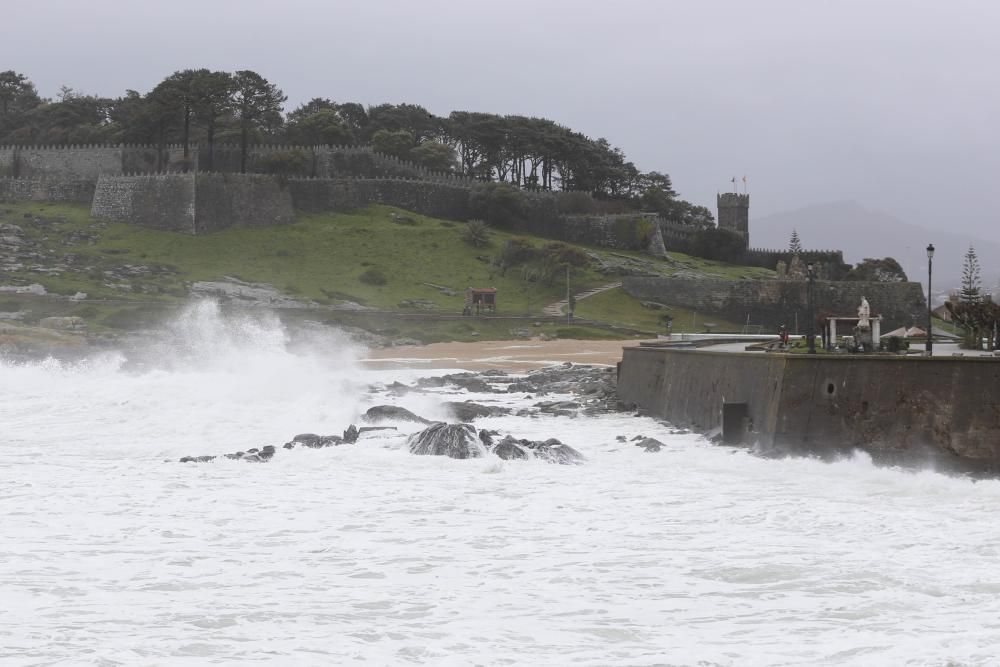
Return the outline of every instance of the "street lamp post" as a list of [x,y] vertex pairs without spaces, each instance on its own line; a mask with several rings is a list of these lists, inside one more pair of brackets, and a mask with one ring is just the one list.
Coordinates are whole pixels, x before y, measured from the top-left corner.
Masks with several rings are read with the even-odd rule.
[[931,356],[933,352],[932,327],[932,302],[931,293],[932,261],[935,249],[933,244],[929,244],[926,249],[928,264],[928,287],[927,312],[926,355]]
[[808,262],[806,267],[807,271],[807,294],[808,310],[807,333],[807,350],[808,354],[816,354],[815,343],[815,333],[814,296],[813,297],[814,290],[815,268],[813,262]]

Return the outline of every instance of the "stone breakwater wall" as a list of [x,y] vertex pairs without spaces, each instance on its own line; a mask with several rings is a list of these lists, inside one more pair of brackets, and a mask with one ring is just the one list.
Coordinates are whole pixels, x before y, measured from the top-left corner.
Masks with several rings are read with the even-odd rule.
[[[797,320],[802,331],[808,318],[807,282],[797,280],[724,280],[626,276],[623,280],[623,289],[635,298],[666,303],[701,313],[715,315],[733,322],[745,323],[749,314],[751,324],[762,325],[767,329],[776,330],[782,323],[791,328]],[[926,301],[920,283],[888,283],[815,281],[815,315],[855,315],[862,296],[867,298],[874,312],[883,316],[882,331],[920,323],[926,318]]]
[[252,227],[291,223],[294,218],[290,191],[275,179],[267,176],[227,174],[188,174],[171,174],[119,176],[103,176],[98,180],[93,199],[91,214],[97,218],[121,221],[161,230],[194,234],[211,232],[232,227]]
[[95,190],[95,182],[88,180],[78,180],[35,178],[0,178],[0,201],[35,201],[44,202],[91,203]]
[[289,179],[288,184],[295,209],[311,212],[337,211],[342,212],[363,208],[371,204],[381,204],[393,206],[428,216],[465,221],[469,216],[469,189],[466,185],[399,179]]
[[932,462],[1000,471],[1000,359],[821,355],[817,356],[755,353],[734,353],[647,347],[625,348],[619,370],[618,399],[674,423],[707,432],[735,428],[735,433],[722,432],[724,440],[744,441],[764,449],[824,455],[861,448],[883,462]]

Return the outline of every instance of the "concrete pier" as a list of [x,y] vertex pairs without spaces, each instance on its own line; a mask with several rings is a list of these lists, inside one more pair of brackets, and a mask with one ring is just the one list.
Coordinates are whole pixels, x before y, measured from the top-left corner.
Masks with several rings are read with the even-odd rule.
[[1000,471],[1000,359],[976,357],[947,357],[820,355],[730,352],[649,346],[625,348],[619,371],[619,399],[651,414],[703,432],[721,432],[725,442],[752,444],[764,452],[832,455],[856,449],[866,450],[883,463],[928,462],[964,468]]

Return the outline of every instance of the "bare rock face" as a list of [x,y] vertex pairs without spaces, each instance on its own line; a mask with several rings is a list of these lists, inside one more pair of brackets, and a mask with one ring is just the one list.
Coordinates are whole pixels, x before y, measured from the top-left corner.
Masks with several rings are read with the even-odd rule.
[[422,431],[411,436],[408,440],[409,449],[412,454],[447,456],[458,459],[477,458],[485,455],[486,450],[479,438],[475,428],[468,424],[453,424],[435,423]]
[[402,407],[385,405],[371,407],[363,416],[363,420],[370,423],[377,423],[385,421],[404,421],[425,424],[430,424],[431,421],[421,417]]

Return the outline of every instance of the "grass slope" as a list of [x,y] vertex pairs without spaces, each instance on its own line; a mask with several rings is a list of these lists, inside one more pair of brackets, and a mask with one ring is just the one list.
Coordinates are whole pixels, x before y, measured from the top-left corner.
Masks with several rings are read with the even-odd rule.
[[740,332],[740,327],[735,324],[710,315],[701,314],[678,307],[660,310],[642,306],[641,301],[625,293],[622,289],[618,288],[600,293],[577,302],[575,314],[582,318],[616,323],[621,326],[654,332],[665,332],[665,325],[660,318],[665,314],[672,316],[672,331],[677,333],[706,332],[705,322],[716,325],[711,330],[717,332]]
[[[33,308],[43,314],[74,314],[117,328],[127,328],[138,312],[175,304],[187,297],[190,282],[220,280],[228,276],[255,283],[267,283],[296,298],[331,306],[348,300],[383,311],[422,312],[401,306],[402,301],[417,299],[432,303],[434,312],[457,314],[462,311],[466,286],[489,286],[498,288],[498,315],[539,316],[544,306],[565,297],[565,282],[560,278],[549,283],[527,279],[520,267],[503,272],[490,261],[505,241],[516,236],[541,247],[550,240],[491,229],[489,247],[473,248],[460,238],[465,225],[426,217],[377,205],[351,214],[302,214],[292,225],[233,229],[198,237],[91,219],[87,206],[30,203],[0,204],[0,223],[18,224],[40,258],[0,276],[0,283],[39,283],[55,294],[87,293],[88,301],[62,311],[35,299]],[[671,262],[589,246],[586,250],[609,260],[626,256],[642,261],[651,273],[740,278],[765,277],[773,272],[711,262],[671,252]],[[650,331],[661,330],[656,311],[647,311],[618,289],[606,295],[581,302],[578,316]],[[443,324],[402,322],[390,327],[414,338],[439,340],[508,337],[512,324],[481,324],[474,322]],[[576,293],[614,281],[617,277],[599,274],[593,266],[572,272],[572,292]],[[616,334],[562,325],[561,336],[600,337]],[[365,271],[377,271],[386,277],[385,284],[368,284],[359,279]],[[366,328],[378,328],[368,315],[338,314]],[[6,310],[17,310],[20,298],[0,294]],[[675,314],[675,331],[687,317],[680,312]],[[444,286],[455,293],[449,294],[434,286]]]

